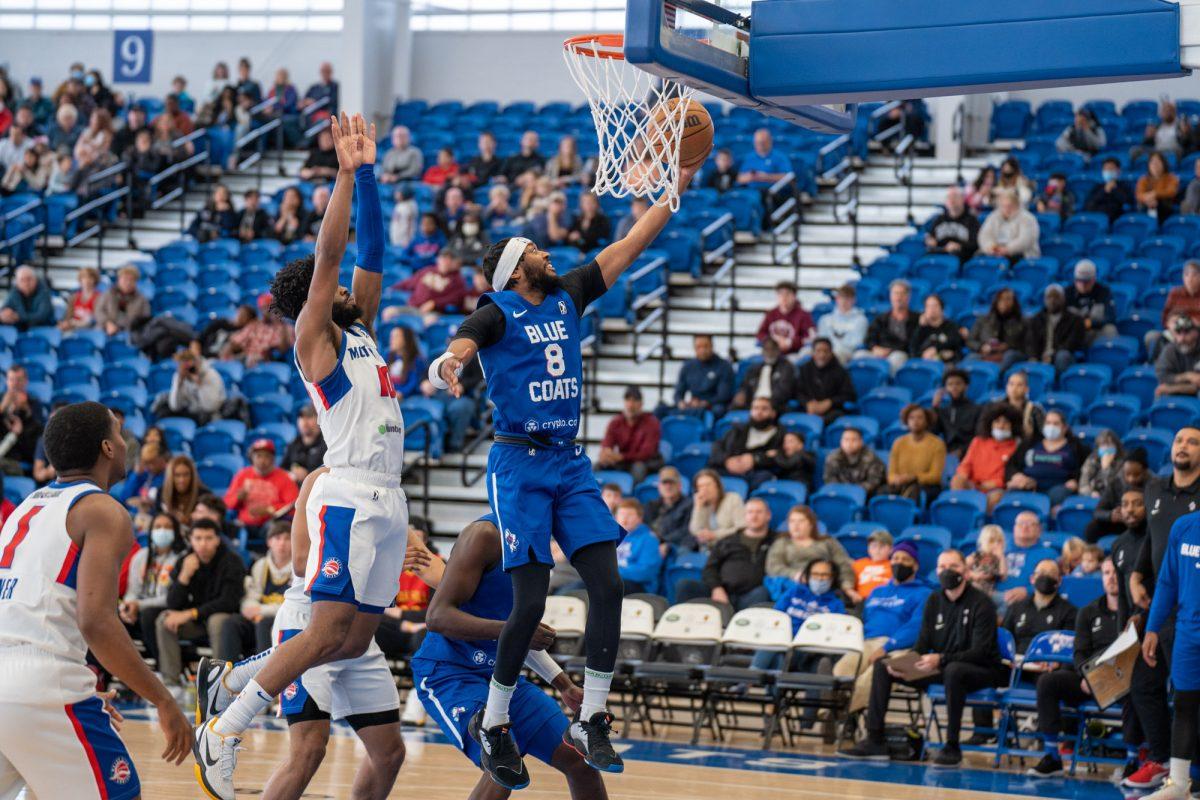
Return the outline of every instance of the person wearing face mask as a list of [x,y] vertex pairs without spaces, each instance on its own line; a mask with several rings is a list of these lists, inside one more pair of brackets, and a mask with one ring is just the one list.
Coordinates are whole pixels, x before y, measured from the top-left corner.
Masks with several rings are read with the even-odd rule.
[[986,493],[989,513],[1003,495],[1006,464],[1017,450],[1018,444],[1013,432],[1019,429],[1019,419],[1016,412],[1007,406],[1001,404],[988,407],[981,417],[977,434],[972,440],[951,481],[951,489],[972,489]]
[[922,612],[920,628],[913,650],[922,657],[914,664],[918,670],[932,674],[915,680],[904,680],[893,674],[886,658],[874,663],[872,683],[866,718],[867,737],[852,747],[838,751],[841,756],[860,759],[886,760],[889,752],[884,740],[884,724],[893,685],[898,682],[923,690],[934,683],[944,683],[947,703],[944,745],[933,762],[936,767],[957,767],[962,761],[959,737],[967,694],[981,689],[1001,686],[1008,681],[1008,668],[1003,665],[997,638],[996,609],[990,598],[965,580],[966,562],[959,550],[947,549],[939,555],[936,569],[941,590],[931,593]]
[[[840,575],[834,562],[816,558],[807,565],[799,583],[779,597],[774,606],[776,610],[785,612],[791,619],[793,637],[806,619],[816,614],[846,614],[846,608],[842,597],[837,590]],[[750,666],[755,669],[781,669],[784,665],[784,652],[757,651]],[[787,671],[808,671],[823,657],[818,654],[807,654],[795,650],[786,667]]]
[[746,479],[752,491],[760,484],[775,477],[769,470],[770,462],[768,452],[780,450],[785,429],[778,424],[775,410],[769,399],[762,397],[754,400],[751,406],[749,423],[733,425],[720,440],[713,444],[708,467]]
[[796,380],[796,371],[791,362],[781,357],[779,345],[774,339],[767,339],[762,346],[762,360],[752,364],[745,374],[740,387],[733,397],[732,408],[739,409],[748,408],[752,400],[759,397],[766,397],[778,413],[783,413],[795,390]]
[[172,572],[187,548],[178,523],[171,515],[160,513],[154,516],[150,530],[148,545],[135,551],[129,563],[127,588],[117,611],[121,619],[128,627],[132,636],[141,640],[150,658],[157,658],[155,624],[158,616],[166,610],[168,590]]
[[487,232],[482,225],[478,211],[473,208],[469,208],[464,215],[456,233],[451,238],[448,245],[449,250],[459,253],[465,262],[472,264],[479,263],[491,244],[491,240]]
[[1084,210],[1106,214],[1111,222],[1133,207],[1135,200],[1132,192],[1129,187],[1121,178],[1121,165],[1118,159],[1110,157],[1105,159],[1102,164],[1101,174],[1102,182],[1090,191],[1084,203]]
[[1026,327],[1027,335],[1025,352],[1042,363],[1052,364],[1059,373],[1074,363],[1074,353],[1084,347],[1086,331],[1083,319],[1066,308],[1065,294],[1061,285],[1054,283],[1045,287],[1043,309],[1031,318]]
[[1078,490],[1080,469],[1087,454],[1087,448],[1073,434],[1062,413],[1056,410],[1047,412],[1040,441],[1024,443],[1006,465],[1007,489],[1019,491],[1036,491],[1044,493],[1048,496],[1053,506],[1057,506]]
[[891,549],[891,580],[873,589],[865,599],[863,609],[864,648],[861,657],[857,653],[844,655],[833,667],[834,676],[849,676],[857,678],[848,711],[853,715],[866,707],[871,689],[874,665],[888,655],[911,649],[916,641],[920,627],[923,607],[934,588],[918,576],[920,567],[917,548],[910,542],[900,542]]

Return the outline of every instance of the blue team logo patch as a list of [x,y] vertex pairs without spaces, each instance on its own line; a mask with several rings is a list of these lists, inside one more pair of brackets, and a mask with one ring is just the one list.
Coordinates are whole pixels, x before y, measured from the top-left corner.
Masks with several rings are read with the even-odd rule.
[[123,785],[129,782],[132,777],[133,773],[131,766],[128,760],[122,756],[118,756],[112,763],[109,772],[108,781],[118,785]]
[[560,300],[558,303],[558,309],[561,315],[567,315],[567,307],[565,302]]
[[516,552],[518,544],[517,536],[510,530],[506,529],[505,534],[505,541],[510,551],[514,553]]
[[342,562],[334,556],[325,561],[322,567],[322,574],[325,578],[332,579],[336,578],[340,575],[342,568]]
[[480,650],[475,650],[472,656],[472,659],[475,664],[480,665],[484,664],[487,659],[486,654]]
[[524,428],[527,433],[535,433],[538,429],[538,423],[532,420],[528,420],[525,424]]

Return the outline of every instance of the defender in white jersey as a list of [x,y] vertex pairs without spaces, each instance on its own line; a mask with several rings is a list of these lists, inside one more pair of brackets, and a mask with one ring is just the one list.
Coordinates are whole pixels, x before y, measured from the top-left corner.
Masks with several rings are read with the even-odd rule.
[[167,689],[156,679],[139,656],[117,614],[119,566],[134,544],[129,514],[106,491],[125,476],[125,446],[117,419],[99,403],[80,403],[55,411],[45,430],[45,451],[59,478],[26,498],[0,529],[0,799],[11,800],[23,792],[44,799],[59,797],[123,800],[140,796],[140,783],[132,759],[113,726],[103,702],[95,693],[96,677],[84,663],[88,647],[108,670],[156,707],[168,744],[163,757],[178,765],[186,756],[191,744],[190,728]]
[[[217,687],[241,692],[228,708],[197,728],[194,749],[197,781],[211,798],[234,799],[233,775],[240,736],[256,714],[308,670],[316,666],[364,655],[372,641],[382,612],[395,596],[407,541],[407,503],[400,487],[404,428],[398,400],[372,334],[381,292],[384,239],[381,208],[374,176],[374,125],[368,127],[360,114],[349,120],[345,114],[330,121],[340,169],[317,241],[315,256],[291,262],[277,273],[271,287],[274,310],[296,323],[296,364],[316,405],[320,427],[328,447],[324,461],[330,471],[316,479],[304,511],[313,540],[305,571],[313,611],[308,626],[261,658],[239,665],[225,664],[197,676],[198,694]],[[351,291],[338,285],[338,275],[346,244],[351,200],[356,186],[359,193],[357,232],[358,253]]]

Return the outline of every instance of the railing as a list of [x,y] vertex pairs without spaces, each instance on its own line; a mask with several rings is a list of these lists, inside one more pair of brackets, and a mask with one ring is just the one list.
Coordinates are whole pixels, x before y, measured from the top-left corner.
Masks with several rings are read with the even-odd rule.
[[311,123],[311,118],[314,113],[326,108],[330,105],[330,98],[326,97],[320,101],[303,109],[300,114],[301,121],[302,126],[306,126],[303,130],[304,141],[309,142],[322,130],[330,126],[330,121],[327,117],[315,123]]
[[[171,142],[172,152],[203,139],[204,149],[181,161],[175,163],[150,177],[146,183],[150,210],[160,210],[175,200],[179,200],[180,231],[186,229],[186,199],[189,178],[193,167],[211,162],[211,144],[206,129],[200,129]],[[164,188],[164,184],[178,175],[178,182],[159,197],[155,195]],[[136,246],[133,236],[131,221],[130,236],[131,245]]]
[[104,234],[107,224],[108,207],[129,197],[131,190],[129,186],[125,185],[92,200],[66,214],[64,220],[64,231],[69,230],[70,226],[79,221],[84,219],[94,212],[98,212],[96,219],[74,235],[66,238],[64,248],[75,247],[92,238],[96,237],[97,253],[97,270],[103,272]]
[[[823,180],[834,180],[851,167],[849,152],[850,138],[849,134],[844,134],[835,138],[819,149],[817,155],[816,170],[819,177]],[[829,166],[825,162],[840,150],[843,152],[841,159]]]
[[860,182],[859,173],[851,171],[833,188],[833,220],[839,224],[850,223],[852,232],[852,261],[855,267],[861,266],[861,261],[858,253],[859,235],[859,226],[858,217]]
[[956,165],[956,183],[960,185],[964,183],[962,166],[965,154],[966,140],[965,133],[967,113],[964,102],[960,102],[956,108],[953,120],[953,137],[957,144]]
[[462,453],[462,459],[460,467],[460,481],[464,487],[470,487],[477,483],[486,473],[486,466],[474,468],[469,466],[469,457],[477,451],[483,443],[491,440],[494,433],[494,426],[489,421],[478,435],[464,446]]
[[421,419],[406,428],[406,437],[417,431],[425,430],[424,445],[419,456],[410,464],[405,464],[405,473],[410,476],[412,468],[421,466],[422,508],[422,515],[429,521],[429,470],[431,459],[431,448],[434,435],[439,434],[439,429],[432,419]]
[[[17,246],[47,232],[47,211],[43,198],[37,197],[20,206],[10,210],[0,217],[0,254],[8,253],[9,267],[7,276],[10,284],[17,266],[16,251]],[[11,237],[8,236],[8,228],[11,223],[23,216],[31,213],[41,217],[41,221]],[[43,246],[42,251],[42,263],[44,276],[47,271],[47,255]]]
[[[895,100],[884,104],[872,112],[870,119],[872,124],[883,124],[879,121],[884,119],[891,111],[901,106],[901,101]],[[872,140],[876,142],[880,142],[893,136],[899,136],[903,129],[903,122],[899,120],[896,124],[888,128],[879,130],[872,136]]]
[[915,149],[915,138],[911,133],[903,137],[895,149],[895,158],[893,170],[897,182],[906,187],[906,220],[909,225],[914,225],[913,204],[913,180]]
[[261,189],[263,177],[263,166],[266,149],[265,137],[275,131],[279,150],[280,169],[282,169],[282,119],[276,118],[252,130],[235,140],[234,145],[235,157],[240,157],[241,151],[252,144],[256,146],[255,152],[237,162],[237,171],[244,171],[257,164],[256,177],[256,188]]
[[800,209],[795,172],[789,172],[767,189],[768,207],[771,211],[767,221],[770,239],[770,249],[772,262],[777,265],[789,263],[797,270],[799,265]]

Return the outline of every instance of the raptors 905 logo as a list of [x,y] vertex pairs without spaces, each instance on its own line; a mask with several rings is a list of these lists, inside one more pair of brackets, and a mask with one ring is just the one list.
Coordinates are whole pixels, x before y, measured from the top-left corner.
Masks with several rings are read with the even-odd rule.
[[327,578],[331,579],[339,576],[342,570],[342,564],[339,559],[332,557],[326,560],[322,566],[322,575]]

